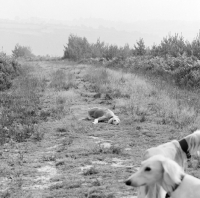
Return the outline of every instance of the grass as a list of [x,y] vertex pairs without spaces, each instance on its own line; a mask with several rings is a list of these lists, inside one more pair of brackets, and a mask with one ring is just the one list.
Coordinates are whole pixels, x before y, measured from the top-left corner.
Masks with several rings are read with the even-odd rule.
[[60,90],[67,90],[71,88],[76,88],[76,84],[74,78],[74,74],[72,72],[68,72],[67,75],[64,71],[63,73],[63,70],[60,69],[52,73],[52,78],[50,83],[50,87],[55,89],[59,91]]
[[[148,148],[181,137],[186,133],[192,132],[192,126],[198,127],[199,117],[195,108],[182,100],[175,98],[170,89],[165,89],[157,86],[145,78],[121,71],[116,71],[104,68],[97,68],[88,66],[70,66],[61,61],[56,63],[50,62],[37,62],[36,70],[24,71],[23,83],[18,82],[12,92],[4,93],[4,106],[1,111],[7,108],[8,115],[13,116],[15,121],[22,117],[20,113],[26,111],[28,116],[15,126],[15,131],[22,135],[27,134],[31,135],[19,143],[15,141],[14,135],[0,150],[1,163],[0,170],[2,177],[7,178],[10,183],[5,185],[9,187],[0,197],[42,197],[46,198],[75,197],[123,198],[136,195],[135,189],[128,188],[122,181],[129,177],[141,163],[142,153]],[[114,106],[113,111],[121,118],[121,122],[118,126],[104,123],[93,125],[91,121],[80,121],[78,117],[82,117],[87,108],[96,105]],[[52,80],[52,70],[57,70],[72,75],[73,86],[68,89],[51,86]],[[192,165],[189,169],[189,173],[199,177],[199,159],[192,157]],[[108,100],[113,104],[103,103],[105,99],[93,97],[93,91],[109,94],[113,99]],[[9,106],[13,106],[13,92],[20,98],[14,98],[15,104],[18,114],[12,115]],[[12,125],[7,124],[3,129],[5,135]],[[80,92],[88,92],[92,93],[85,96],[80,95]],[[29,121],[34,122],[30,126],[23,123]],[[67,76],[63,82],[68,83]],[[23,102],[15,102],[23,98]],[[27,130],[34,131],[33,135]],[[6,116],[3,121],[7,123]],[[82,86],[78,86],[80,82]]]
[[89,167],[91,168],[87,169],[83,172],[83,175],[88,176],[86,175],[91,175],[99,173],[98,172],[98,170],[94,167]]
[[98,144],[93,148],[92,152],[98,154],[102,153],[105,154],[115,154],[119,155],[123,154],[123,150],[121,146],[116,144],[115,145],[111,145],[107,147],[106,147],[100,143]]
[[166,92],[166,90],[160,87],[158,88],[145,79],[129,73],[125,73],[122,71],[114,71],[109,69],[103,68],[91,68],[85,76],[85,79],[92,83],[94,91],[102,93],[108,93],[115,98],[116,107],[120,108],[120,111],[130,116],[134,119],[138,119],[142,122],[146,121],[150,115],[155,115],[159,117],[163,118],[163,123],[170,123],[178,128],[182,128],[194,124],[196,119],[199,119],[197,115],[197,111],[188,104],[180,100],[180,101],[172,97],[169,88]]
[[2,129],[0,134],[1,138],[1,144],[8,142],[11,138],[15,141],[20,142],[24,141],[32,136],[41,141],[42,135],[39,130],[35,126],[40,120],[38,112],[40,107],[40,94],[45,85],[43,80],[35,78],[36,77],[31,76],[26,73],[18,77],[15,81],[14,86],[10,90],[6,92],[2,92],[0,98],[2,106],[2,110],[1,111],[2,115],[0,118],[0,126]]

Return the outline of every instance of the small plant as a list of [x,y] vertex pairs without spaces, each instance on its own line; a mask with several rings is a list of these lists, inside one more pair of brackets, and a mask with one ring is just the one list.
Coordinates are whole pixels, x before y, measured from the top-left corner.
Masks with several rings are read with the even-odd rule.
[[98,170],[94,167],[93,166],[89,168],[84,171],[83,174],[83,175],[87,176],[85,175],[91,175],[99,173],[98,172]]
[[93,148],[93,153],[101,153],[118,154],[116,155],[122,154],[122,147],[119,145],[115,145],[105,146],[104,144],[100,143],[98,145]]
[[64,105],[66,102],[67,98],[63,96],[58,96],[56,99],[56,104],[59,105]]
[[61,133],[66,132],[67,132],[67,131],[66,127],[60,127],[56,129],[56,131]]
[[122,148],[118,145],[112,145],[110,148],[109,153],[116,154],[118,154],[116,155],[122,154]]
[[41,141],[43,139],[44,135],[44,129],[39,128],[39,126],[35,124],[34,127],[34,131],[31,137],[33,140],[37,141]]
[[100,187],[94,187],[90,189],[86,195],[87,198],[115,198],[116,196],[112,193],[105,193],[105,189],[104,189]]

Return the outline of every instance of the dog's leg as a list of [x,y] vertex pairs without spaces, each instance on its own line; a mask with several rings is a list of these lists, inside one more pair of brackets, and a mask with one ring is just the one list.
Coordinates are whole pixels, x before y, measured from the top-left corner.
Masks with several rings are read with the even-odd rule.
[[99,121],[103,121],[108,118],[107,117],[107,116],[104,116],[100,117],[94,120],[93,124],[97,124]]
[[87,117],[82,118],[78,119],[81,121],[82,120],[91,120]]
[[84,120],[89,121],[87,120],[92,120],[94,118],[90,118],[88,115],[87,117],[81,118],[80,117],[79,121]]
[[86,120],[86,121],[95,119],[91,117],[89,113],[88,113],[87,117],[85,117],[78,120],[82,121],[80,120]]

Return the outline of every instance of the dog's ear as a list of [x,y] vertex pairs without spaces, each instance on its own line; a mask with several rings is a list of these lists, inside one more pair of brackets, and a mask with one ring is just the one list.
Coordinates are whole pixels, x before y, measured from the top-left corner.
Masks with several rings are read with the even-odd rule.
[[109,124],[113,123],[114,118],[111,118],[108,122]]
[[163,181],[162,181],[164,189],[167,191],[172,191],[176,185],[180,183],[181,181],[181,175],[184,174],[183,171],[179,165],[175,162],[169,159],[163,159],[165,160],[161,160],[162,165],[163,169]]

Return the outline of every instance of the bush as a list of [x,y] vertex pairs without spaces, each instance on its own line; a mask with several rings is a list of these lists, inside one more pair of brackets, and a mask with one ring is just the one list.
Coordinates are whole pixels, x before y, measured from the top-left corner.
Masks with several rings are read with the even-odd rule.
[[120,58],[124,60],[131,56],[140,56],[149,55],[155,57],[157,56],[166,58],[168,56],[174,57],[176,58],[182,56],[191,57],[195,57],[200,59],[200,34],[198,34],[196,38],[191,42],[186,41],[182,35],[175,34],[174,36],[169,35],[166,37],[164,37],[159,45],[154,45],[150,48],[145,46],[144,40],[141,38],[137,41],[132,50],[127,43],[124,47],[119,47],[116,45],[112,45],[106,44],[98,39],[96,43],[89,43],[85,37],[82,38],[71,34],[68,39],[68,43],[67,46],[64,46],[64,58],[76,61],[80,61],[81,59],[94,58],[104,58],[108,60],[112,60],[114,58]]
[[17,76],[18,76],[20,72],[19,65],[16,60],[7,56],[3,53],[0,53],[0,91],[2,91],[10,88],[12,84],[12,80]]
[[199,33],[196,38],[192,41],[191,46],[189,43],[188,45],[188,49],[189,47],[188,51],[190,52],[190,54],[198,58],[199,60],[200,58],[200,33]]
[[174,57],[168,56],[164,57],[160,57],[156,56],[157,57],[147,56],[140,56],[132,57],[128,58],[125,60],[119,58],[115,58],[111,61],[108,62],[106,66],[109,67],[119,67],[131,70],[132,72],[141,73],[145,75],[152,75],[155,77],[160,78],[180,87],[191,88],[195,88],[195,89],[200,87],[200,65],[198,61],[194,56],[189,57],[182,55],[184,56]]
[[11,139],[16,140],[14,141],[20,142],[24,141],[32,136],[36,135],[38,140],[38,129],[34,126],[40,121],[39,108],[40,104],[39,93],[42,89],[43,85],[43,81],[39,79],[29,76],[25,76],[21,75],[15,82],[14,87],[10,89],[9,93],[5,92],[0,92],[0,102],[1,106],[0,115],[0,143],[3,144],[7,142]]
[[98,64],[99,63],[106,65],[108,67],[120,67],[133,70],[131,71],[141,71],[150,74],[168,81],[171,81],[177,85],[181,87],[196,88],[200,86],[200,78],[199,67],[198,59],[200,59],[200,34],[191,42],[185,41],[184,37],[177,34],[173,36],[170,35],[164,38],[159,45],[154,45],[150,48],[146,48],[144,41],[142,38],[137,41],[132,50],[127,43],[124,47],[119,47],[116,45],[107,45],[103,42],[101,42],[99,38],[96,43],[92,44],[88,43],[87,39],[71,35],[70,34],[68,45],[69,46],[65,47],[64,58],[75,60],[85,59],[80,61],[80,63]]
[[124,47],[119,48],[117,45],[109,45],[102,42],[101,42],[99,38],[96,43],[92,43],[90,44],[85,37],[82,38],[71,34],[68,39],[68,43],[67,46],[64,46],[64,57],[62,57],[70,60],[79,61],[82,59],[91,58],[104,58],[108,60],[112,59],[115,57],[120,57],[124,58],[124,59],[133,54],[133,49],[132,51],[127,43]]
[[68,39],[68,43],[67,46],[64,46],[65,50],[64,51],[64,58],[66,58],[72,60],[77,61],[84,58],[89,58],[91,53],[90,45],[85,37],[83,38],[76,36],[71,34]]
[[13,56],[16,58],[22,57],[26,58],[29,57],[33,57],[34,56],[31,51],[31,48],[30,47],[22,46],[18,44],[17,43],[15,47],[13,51],[12,49]]
[[200,37],[198,34],[197,36],[191,43],[187,41],[185,41],[183,36],[178,36],[180,35],[176,34],[173,36],[169,35],[169,36],[163,38],[163,39],[159,45],[158,46],[154,45],[152,47],[150,50],[150,54],[154,56],[160,56],[164,57],[169,56],[176,57],[185,56],[189,57],[194,56],[199,59],[200,59]]
[[143,39],[141,38],[142,39],[138,39],[140,40],[136,42],[137,45],[138,46],[134,45],[135,50],[134,48],[134,54],[137,55],[142,56],[140,55],[145,55],[146,53],[146,49]]
[[90,44],[91,52],[91,57],[94,58],[102,58],[104,54],[105,48],[106,47],[104,42],[101,42],[99,38],[95,44],[92,44],[94,43]]

